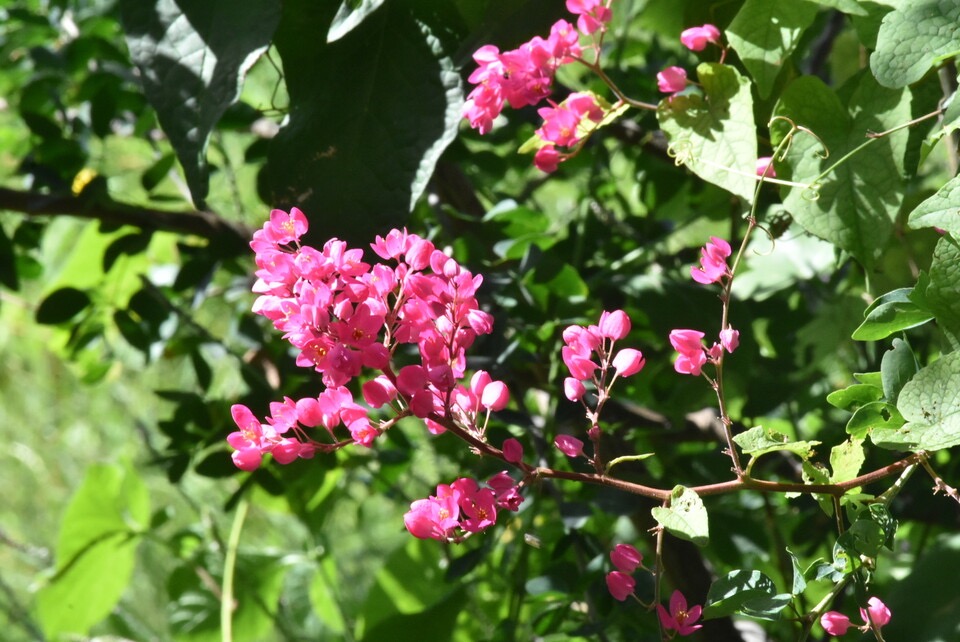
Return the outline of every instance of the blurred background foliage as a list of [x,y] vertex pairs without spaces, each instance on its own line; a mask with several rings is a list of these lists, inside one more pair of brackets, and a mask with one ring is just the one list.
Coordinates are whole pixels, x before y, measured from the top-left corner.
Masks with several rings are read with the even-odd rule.
[[[473,50],[487,42],[511,49],[566,15],[560,0],[370,0],[336,1],[13,0],[0,9],[0,428],[5,445],[0,473],[0,623],[6,640],[114,638],[199,641],[221,639],[220,586],[239,505],[247,512],[237,553],[233,640],[368,640],[657,639],[655,618],[636,605],[615,603],[604,586],[607,550],[621,540],[651,551],[651,502],[607,489],[545,483],[529,490],[524,510],[458,548],[414,540],[401,527],[408,503],[459,476],[497,473],[449,437],[431,438],[416,421],[402,423],[371,450],[349,449],[317,460],[241,473],[232,466],[225,441],[233,402],[264,413],[270,400],[318,393],[318,380],[294,365],[287,345],[250,310],[253,261],[245,241],[273,207],[300,206],[310,218],[314,243],[335,235],[360,245],[399,225],[430,238],[486,280],[480,296],[496,320],[494,334],[475,345],[470,364],[508,382],[514,402],[490,430],[493,443],[517,436],[537,461],[568,467],[549,446],[556,434],[584,432],[580,408],[561,399],[560,331],[568,324],[593,322],[603,309],[625,308],[634,321],[630,339],[648,358],[644,373],[623,385],[605,415],[609,455],[655,452],[658,456],[620,470],[625,478],[660,487],[709,483],[731,477],[715,431],[712,391],[703,382],[674,374],[667,334],[675,327],[707,327],[720,311],[714,292],[689,282],[689,270],[708,235],[737,239],[745,230],[743,202],[676,165],[653,113],[632,114],[608,128],[554,176],[540,174],[516,149],[538,126],[534,108],[514,111],[483,139],[461,125],[459,115]],[[934,118],[911,129],[899,175],[888,177],[901,199],[868,271],[834,245],[803,232],[776,188],[764,186],[757,211],[769,234],[755,234],[734,290],[733,318],[744,338],[727,371],[727,396],[738,428],[762,425],[796,438],[840,444],[849,414],[824,402],[826,394],[854,383],[853,373],[876,372],[893,339],[850,341],[873,297],[916,284],[940,237],[931,229],[908,230],[906,215],[956,174],[956,144],[950,124]],[[833,520],[810,498],[741,493],[708,499],[712,544],[704,550],[670,538],[664,552],[669,582],[700,603],[712,578],[732,568],[757,569],[787,586],[793,570],[784,543],[806,564],[831,556]],[[960,632],[960,595],[950,571],[960,554],[957,508],[915,478],[890,508],[901,525],[896,550],[884,555],[873,582],[897,616],[887,639],[950,640]],[[812,1],[774,69],[727,60],[764,81],[752,104],[763,156],[773,150],[765,125],[795,78],[817,77],[846,101],[866,70],[882,19],[898,2]],[[710,21],[725,29],[752,0],[617,0],[604,54],[606,72],[633,97],[656,101],[656,71],[675,63],[692,70],[698,59],[677,41],[682,28]],[[955,70],[949,65],[913,79],[908,112],[920,117],[956,90]],[[929,324],[899,333],[923,365],[949,346],[939,327]],[[702,635],[711,640],[762,639],[750,622],[720,618]],[[566,67],[556,93],[605,87],[579,68]],[[763,472],[768,479],[797,479],[795,463],[783,457]],[[944,450],[934,460],[945,480],[958,479],[958,458]],[[892,453],[872,449],[862,470],[890,464]],[[788,639],[796,625],[767,623],[774,639]],[[808,590],[808,609],[829,588]]]

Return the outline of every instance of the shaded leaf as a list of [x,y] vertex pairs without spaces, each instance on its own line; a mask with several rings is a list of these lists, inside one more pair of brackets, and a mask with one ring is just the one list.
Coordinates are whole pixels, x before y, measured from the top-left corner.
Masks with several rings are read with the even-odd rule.
[[936,316],[937,324],[947,337],[954,349],[960,349],[960,249],[952,239],[944,237],[939,240],[934,252],[932,263],[928,274],[929,284],[923,294],[924,303]]
[[900,339],[894,339],[892,349],[885,352],[882,358],[881,371],[885,400],[896,405],[898,395],[905,384],[916,374],[918,367],[916,359],[908,344]]
[[53,324],[62,323],[70,320],[91,304],[90,297],[84,291],[71,287],[64,287],[50,293],[39,305],[35,314],[36,322],[42,324]]
[[767,576],[759,571],[735,570],[716,580],[709,589],[703,613],[704,620],[723,617],[738,613],[762,619],[775,620],[794,597],[790,594],[777,594],[774,582]]

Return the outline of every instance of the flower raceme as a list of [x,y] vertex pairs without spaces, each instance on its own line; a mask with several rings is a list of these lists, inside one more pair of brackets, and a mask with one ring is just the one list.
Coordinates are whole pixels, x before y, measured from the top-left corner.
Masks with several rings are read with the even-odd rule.
[[[863,632],[868,632],[872,625],[878,628],[885,626],[891,619],[891,611],[878,597],[869,597],[867,609],[861,607],[859,611],[864,623],[862,626],[853,627]],[[829,635],[836,636],[843,636],[853,625],[848,616],[836,611],[828,611],[821,616],[820,624]]]
[[700,267],[692,266],[690,270],[692,278],[697,282],[703,284],[709,284],[719,282],[724,278],[730,276],[730,271],[726,261],[731,254],[731,248],[728,242],[718,237],[710,237],[710,241],[701,249]]
[[[370,420],[368,409],[389,406],[398,412],[424,418],[430,431],[440,433],[445,428],[429,418],[437,412],[476,436],[482,436],[487,413],[503,409],[510,400],[506,386],[481,370],[466,383],[466,351],[478,336],[491,332],[492,316],[480,309],[475,294],[483,279],[470,273],[429,241],[404,230],[393,230],[370,246],[382,262],[372,265],[363,261],[363,252],[333,238],[320,249],[299,244],[309,224],[302,212],[295,207],[289,212],[275,209],[251,242],[258,268],[253,289],[259,295],[252,309],[269,320],[298,351],[297,364],[317,371],[325,388],[317,397],[272,403],[270,416],[261,423],[245,405],[233,406],[232,415],[238,430],[228,436],[236,466],[248,471],[257,468],[268,453],[281,464],[354,443],[369,447],[391,422]],[[419,359],[394,373],[391,356],[400,344],[416,345]],[[361,385],[364,406],[357,402],[348,386],[365,371],[376,373]],[[306,428],[325,427],[329,437],[321,442],[308,435]],[[333,431],[343,425],[350,437],[342,440]]]
[[442,541],[460,541],[469,534],[480,532],[496,522],[498,507],[513,511],[518,510],[522,499],[517,486],[505,471],[490,479],[483,488],[472,478],[459,478],[449,485],[438,484],[436,494],[424,499],[418,499],[411,503],[410,509],[404,516],[404,525],[411,534],[420,539],[434,539]]

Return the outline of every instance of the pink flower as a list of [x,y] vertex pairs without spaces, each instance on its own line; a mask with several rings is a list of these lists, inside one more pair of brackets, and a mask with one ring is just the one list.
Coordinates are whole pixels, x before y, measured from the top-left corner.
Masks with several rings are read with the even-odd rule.
[[518,464],[522,461],[523,455],[523,448],[520,442],[514,438],[509,438],[503,441],[502,450],[505,460],[511,463]]
[[562,452],[569,457],[577,457],[583,455],[583,441],[569,435],[560,435],[555,438],[554,445]]
[[580,400],[586,392],[586,389],[583,383],[579,380],[572,377],[567,377],[564,381],[564,393],[568,400],[575,402]]
[[704,50],[708,43],[719,44],[720,36],[720,32],[718,28],[711,24],[705,24],[701,26],[688,28],[681,33],[680,39],[683,45],[689,49],[698,52]]
[[665,93],[674,94],[683,90],[687,84],[687,76],[686,72],[683,68],[676,66],[672,66],[665,69],[657,74],[658,87],[661,92]]
[[702,607],[698,605],[688,608],[686,599],[680,591],[675,590],[670,599],[670,613],[661,605],[657,604],[657,610],[663,629],[675,631],[682,636],[688,635],[703,627],[694,623],[701,617]]
[[731,247],[725,240],[712,236],[709,241],[701,250],[700,267],[691,266],[691,277],[700,284],[708,284],[717,282],[730,274],[726,261],[731,254]]
[[838,636],[844,635],[851,626],[851,622],[847,616],[835,611],[830,611],[823,614],[820,620],[820,624],[829,635]]
[[598,325],[600,336],[615,340],[619,340],[624,338],[629,334],[631,327],[631,322],[629,316],[622,310],[616,310],[612,312],[606,311],[602,312]]
[[609,591],[614,598],[620,601],[626,600],[634,591],[636,583],[633,577],[626,573],[619,571],[612,571],[606,575],[606,583]]
[[628,544],[617,544],[610,553],[610,558],[612,562],[618,570],[624,573],[632,573],[639,567],[642,562],[643,556],[636,548]]
[[610,21],[612,14],[609,8],[605,6],[603,0],[566,0],[566,7],[570,12],[579,16],[577,23],[578,28],[583,34],[588,35],[592,34]]
[[756,172],[757,176],[769,178],[775,178],[776,174],[771,157],[765,156],[757,159],[756,166]]
[[706,363],[707,358],[701,342],[705,334],[699,331],[684,329],[672,330],[669,336],[670,343],[679,354],[675,362],[675,369],[678,373],[699,376],[703,365]]
[[728,327],[720,332],[720,344],[728,353],[732,353],[739,345],[739,331],[732,328],[733,327]]
[[563,159],[561,155],[557,150],[555,145],[549,144],[538,149],[534,156],[534,166],[546,173],[552,173],[557,170],[559,164]]
[[886,625],[891,620],[891,611],[878,597],[870,597],[868,601],[868,609],[859,608],[861,616],[868,625],[872,623],[879,627]]
[[542,140],[564,147],[572,147],[580,141],[580,125],[585,118],[597,123],[603,118],[603,111],[596,102],[592,95],[584,93],[573,93],[562,104],[549,107],[539,108],[538,113],[543,120],[543,125],[535,132]]
[[627,377],[639,372],[645,366],[645,359],[640,351],[632,348],[627,348],[619,351],[615,356],[612,362],[618,376]]

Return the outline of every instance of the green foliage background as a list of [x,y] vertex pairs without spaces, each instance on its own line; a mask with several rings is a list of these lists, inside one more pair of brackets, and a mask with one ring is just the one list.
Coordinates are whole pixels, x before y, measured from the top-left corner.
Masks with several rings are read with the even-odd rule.
[[[604,412],[608,457],[651,452],[657,456],[617,468],[629,480],[669,489],[730,479],[729,459],[720,452],[712,391],[701,381],[674,374],[667,334],[680,326],[719,330],[716,293],[690,282],[689,269],[708,236],[741,237],[756,156],[769,156],[787,133],[781,115],[809,128],[775,164],[779,178],[818,185],[761,188],[756,212],[767,233],[755,234],[734,288],[733,321],[743,337],[725,375],[730,412],[763,479],[841,482],[893,462],[902,450],[935,449],[930,461],[947,482],[957,483],[960,308],[956,74],[958,4],[949,1],[771,0],[617,0],[604,55],[606,73],[632,96],[656,101],[656,71],[676,63],[695,73],[703,89],[617,121],[547,178],[516,150],[538,127],[534,109],[514,111],[485,138],[467,130],[459,117],[473,50],[487,42],[509,49],[567,16],[562,2],[543,0],[178,1],[16,0],[0,9],[0,428],[4,447],[0,468],[0,625],[7,640],[64,640],[106,636],[143,640],[221,640],[220,594],[226,559],[236,554],[234,640],[657,640],[656,617],[635,604],[614,602],[603,583],[611,545],[627,540],[652,557],[653,502],[611,490],[546,482],[528,490],[525,509],[459,548],[414,540],[401,527],[408,503],[461,475],[489,476],[501,467],[471,455],[452,438],[431,438],[416,421],[403,422],[370,451],[349,449],[316,460],[240,474],[228,459],[229,405],[240,402],[265,415],[270,400],[319,392],[270,327],[250,313],[253,261],[245,241],[273,207],[300,206],[310,218],[314,243],[336,235],[360,246],[396,226],[428,236],[485,279],[481,296],[496,319],[495,333],[477,344],[470,363],[508,382],[514,401],[490,430],[493,444],[517,436],[531,457],[555,467],[571,466],[550,445],[555,434],[584,432],[578,408],[562,399],[561,331],[567,324],[594,322],[602,309],[625,308],[648,364]],[[799,608],[810,609],[830,589],[816,562],[835,563],[832,507],[813,498],[743,492],[704,499],[711,523],[707,548],[669,537],[663,554],[670,584],[702,604],[714,579],[741,592],[742,603],[718,602],[701,639],[734,640],[762,609],[742,595],[799,594]],[[933,495],[919,472],[889,505],[899,525],[893,550],[883,548],[882,516],[865,515],[863,497],[851,492],[843,508],[865,539],[845,545],[879,559],[868,594],[882,595],[894,612],[887,640],[950,641],[960,634],[960,597],[953,574],[960,551],[957,503]],[[732,48],[722,65],[716,48],[696,56],[679,45],[680,30],[706,21],[720,26]],[[571,65],[558,78],[559,91],[606,89],[598,79]],[[774,639],[792,639],[800,628],[784,619],[763,623]],[[941,108],[942,114],[882,138],[865,139]],[[790,447],[759,439],[758,426],[781,433]],[[863,596],[856,590],[836,604],[852,614]],[[239,548],[230,538],[244,513]]]

